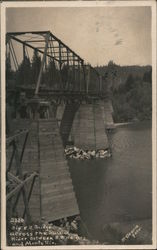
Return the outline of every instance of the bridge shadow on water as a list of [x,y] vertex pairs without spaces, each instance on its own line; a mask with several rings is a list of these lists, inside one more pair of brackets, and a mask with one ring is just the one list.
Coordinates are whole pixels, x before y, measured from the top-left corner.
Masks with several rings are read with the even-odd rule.
[[74,186],[79,207],[82,220],[87,228],[88,232],[91,237],[96,239],[103,240],[102,231],[103,226],[102,221],[103,214],[105,211],[105,207],[103,212],[102,209],[102,203],[104,199],[105,193],[104,195],[104,190],[106,190],[105,186],[106,172],[108,167],[105,165],[105,161],[102,159],[98,159],[100,160],[84,161],[69,160],[70,169]]

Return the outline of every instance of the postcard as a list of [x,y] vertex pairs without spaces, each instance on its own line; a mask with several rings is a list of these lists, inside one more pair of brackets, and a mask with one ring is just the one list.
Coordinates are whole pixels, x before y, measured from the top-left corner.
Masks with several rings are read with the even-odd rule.
[[156,1],[150,1],[7,1],[1,2],[1,185],[1,250],[18,249],[156,249],[156,67]]

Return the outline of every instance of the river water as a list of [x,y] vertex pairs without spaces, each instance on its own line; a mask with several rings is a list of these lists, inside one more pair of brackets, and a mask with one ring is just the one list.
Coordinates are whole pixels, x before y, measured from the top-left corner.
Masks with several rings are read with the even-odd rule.
[[[80,210],[81,217],[89,233],[93,239],[97,239],[103,242],[105,241],[104,230],[103,232],[104,225],[115,223],[118,225],[128,225],[133,222],[151,221],[152,209],[152,159],[151,136],[151,122],[140,122],[138,123],[124,125],[116,128],[115,131],[109,134],[109,139],[112,150],[112,157],[104,160],[104,159],[85,161],[69,160],[70,168],[74,186]],[[148,223],[144,223],[145,227],[143,231],[147,234],[148,228]],[[123,231],[123,226],[121,230]]]

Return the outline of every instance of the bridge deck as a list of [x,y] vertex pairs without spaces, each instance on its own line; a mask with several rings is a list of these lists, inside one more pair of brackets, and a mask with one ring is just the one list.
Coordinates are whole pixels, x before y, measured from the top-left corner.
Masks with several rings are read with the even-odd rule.
[[[47,221],[51,221],[79,214],[79,211],[73,187],[72,181],[69,170],[67,162],[64,156],[64,151],[59,133],[57,122],[55,119],[34,121],[31,123],[30,121],[21,119],[14,122],[12,128],[14,130],[28,128],[29,126],[30,130],[27,146],[25,152],[22,165],[25,172],[26,171],[31,172],[35,171],[39,172],[39,178],[36,179],[33,190],[31,198],[29,202],[30,209],[30,213],[34,221],[40,221],[41,218],[43,218]],[[20,199],[18,209],[18,213],[21,217],[23,213],[23,204],[22,199]]]

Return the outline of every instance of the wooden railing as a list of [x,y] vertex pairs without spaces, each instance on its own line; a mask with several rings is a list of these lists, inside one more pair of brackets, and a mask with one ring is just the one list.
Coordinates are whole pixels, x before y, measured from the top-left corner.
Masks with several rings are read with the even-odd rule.
[[[33,188],[35,180],[38,175],[36,172],[31,173],[27,172],[24,172],[22,166],[22,161],[25,151],[27,140],[29,134],[29,130],[24,130],[6,138],[6,151],[10,154],[7,158],[6,175],[6,191],[7,213],[7,220],[8,224],[11,218],[15,216],[16,212],[17,207],[18,209],[19,199],[22,194],[23,202],[23,217],[24,219],[26,215],[26,220],[28,224],[31,223],[31,216],[29,208],[29,202]],[[18,139],[19,141],[23,135],[24,139],[22,145],[19,146]]]

